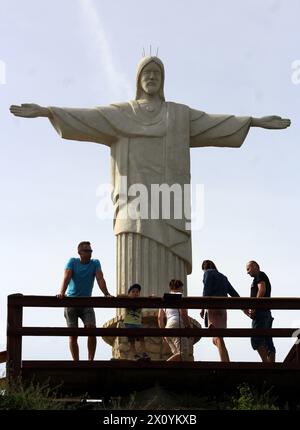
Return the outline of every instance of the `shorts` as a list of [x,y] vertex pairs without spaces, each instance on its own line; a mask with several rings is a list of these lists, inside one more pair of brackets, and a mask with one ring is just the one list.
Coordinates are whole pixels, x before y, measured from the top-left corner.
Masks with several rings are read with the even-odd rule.
[[[274,319],[269,311],[256,310],[256,318],[252,320],[252,329],[268,329],[272,328],[272,324]],[[263,345],[266,349],[268,354],[277,352],[274,346],[272,337],[267,336],[263,337],[253,336],[255,337],[251,337],[251,344],[253,349],[256,350]]]
[[190,346],[189,338],[183,337],[167,337],[166,339],[169,346],[173,355],[179,353],[181,356],[183,360],[188,360],[189,356],[189,352]]
[[73,328],[78,327],[78,319],[79,317],[82,321],[85,327],[87,326],[91,326],[96,327],[96,322],[94,309],[89,307],[81,308],[80,308],[69,307],[64,309],[64,316],[66,320],[67,324],[68,327]]
[[215,328],[227,328],[227,311],[223,309],[208,309],[207,313],[208,315],[208,328],[211,324]]
[[[176,354],[180,354],[183,361],[184,359],[185,361],[189,359],[190,351],[190,338],[184,337],[166,337],[166,340],[170,348],[173,355]],[[166,326],[166,328],[180,328],[180,326],[177,322],[175,323],[169,321]]]
[[[124,327],[127,328],[141,328],[143,327],[142,324],[136,324],[124,323]],[[131,343],[133,343],[133,342],[142,340],[145,338],[142,336],[138,337],[134,337],[130,336],[132,337],[128,337],[128,341]]]

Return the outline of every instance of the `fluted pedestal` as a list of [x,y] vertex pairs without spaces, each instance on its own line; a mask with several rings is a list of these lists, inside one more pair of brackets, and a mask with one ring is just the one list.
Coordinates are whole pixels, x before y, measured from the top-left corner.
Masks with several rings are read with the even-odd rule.
[[[172,355],[168,346],[161,337],[145,337],[146,352],[148,353],[152,360],[167,360]],[[111,346],[112,346],[112,357],[116,359],[129,359],[131,358],[129,354],[130,348],[127,337],[103,337],[103,340]],[[158,310],[148,310],[143,312],[142,322],[144,328],[151,328],[158,327],[157,318]],[[104,327],[114,328],[123,326],[123,317],[120,315],[104,324]],[[190,349],[190,359],[192,359],[193,350],[193,346],[200,338],[191,338]],[[200,328],[201,326],[199,322],[191,318],[193,324],[193,328]],[[139,343],[136,342],[137,351],[139,352]]]
[[[117,235],[117,295],[127,294],[128,287],[134,283],[138,283],[142,286],[141,296],[147,297],[152,296],[163,296],[164,293],[169,291],[169,283],[171,279],[180,279],[184,285],[183,292],[185,296],[187,292],[187,274],[185,261],[180,258],[159,243],[141,235],[133,233],[126,233]],[[116,315],[120,315],[124,312],[119,308]]]

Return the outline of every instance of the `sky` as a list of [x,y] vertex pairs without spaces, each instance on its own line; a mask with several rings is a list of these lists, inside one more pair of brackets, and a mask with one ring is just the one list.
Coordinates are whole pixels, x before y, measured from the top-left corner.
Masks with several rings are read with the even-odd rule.
[[[147,1],[141,0],[54,0],[50,2],[7,0],[0,0],[0,169],[1,175],[0,250],[1,272],[0,307],[0,350],[4,350],[6,343],[6,303],[8,294],[54,295],[58,292],[67,260],[76,255],[76,245],[83,240],[91,240],[95,257],[100,260],[109,291],[116,294],[115,240],[111,220],[101,220],[97,215],[99,186],[110,182],[110,153],[107,147],[91,143],[62,140],[46,118],[26,119],[13,117],[9,111],[9,105],[32,102],[45,106],[89,107],[134,99],[136,66],[144,51],[155,53],[157,48],[166,70],[165,95],[167,100],[182,103],[205,112],[257,117],[274,114],[292,119],[291,128],[284,130],[251,129],[242,147],[238,149],[220,148],[195,148],[191,150],[191,168],[192,186],[202,185],[203,191],[203,225],[193,231],[193,272],[188,278],[188,296],[202,295],[202,259],[212,259],[243,297],[249,295],[251,279],[245,272],[246,262],[255,258],[271,279],[273,297],[299,297],[299,224],[300,214],[299,193],[300,121],[299,112],[300,90],[300,39],[299,28],[300,4],[298,0],[229,0]],[[23,338],[23,359],[70,359],[66,338]],[[66,326],[62,309],[26,309],[24,313],[24,325],[47,326]],[[251,348],[249,339],[227,339],[227,345],[232,361],[259,361],[258,356]],[[274,327],[300,327],[299,311],[274,311]],[[218,354],[210,339],[201,340],[195,347],[195,360],[218,360]],[[250,320],[239,311],[228,311],[228,327],[250,327]],[[275,339],[278,361],[283,360],[293,343],[293,339]],[[96,359],[110,359],[112,349],[99,338]],[[96,313],[98,327],[115,316],[115,311],[98,309]],[[81,359],[87,358],[85,339],[80,339]],[[190,311],[190,315],[199,320],[198,311]],[[94,296],[100,292],[95,284]]]

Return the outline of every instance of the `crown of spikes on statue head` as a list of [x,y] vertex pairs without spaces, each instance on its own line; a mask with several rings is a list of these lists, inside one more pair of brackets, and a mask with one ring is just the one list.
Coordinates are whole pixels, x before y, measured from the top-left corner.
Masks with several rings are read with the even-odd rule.
[[[152,54],[152,45],[149,45],[149,53],[150,54],[146,55],[145,49],[143,46],[142,53],[142,57],[150,56],[151,58]],[[158,57],[158,54],[159,48],[157,47],[155,56]]]

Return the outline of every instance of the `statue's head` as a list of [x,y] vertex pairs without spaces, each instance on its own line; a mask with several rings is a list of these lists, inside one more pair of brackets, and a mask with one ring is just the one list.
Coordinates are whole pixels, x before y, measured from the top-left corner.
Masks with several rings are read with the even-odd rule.
[[137,100],[141,98],[143,92],[152,95],[158,93],[161,100],[165,101],[164,92],[164,76],[165,78],[164,66],[162,62],[158,57],[152,56],[148,56],[142,58],[138,65],[137,71],[136,84],[136,95],[135,99]]

